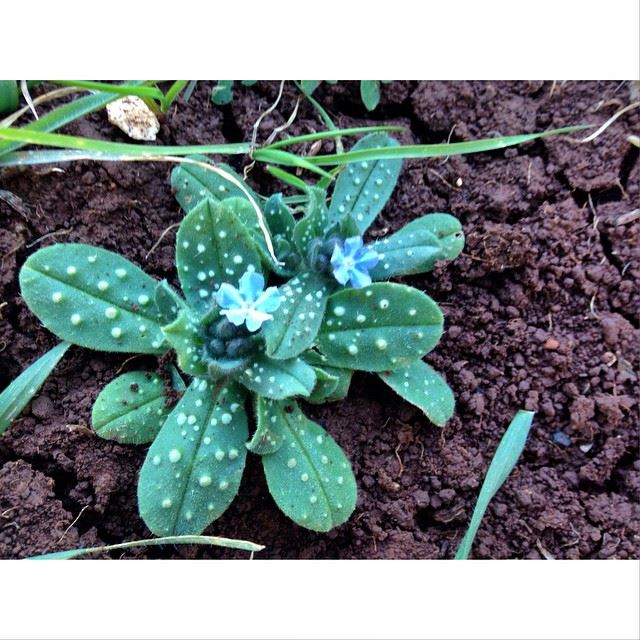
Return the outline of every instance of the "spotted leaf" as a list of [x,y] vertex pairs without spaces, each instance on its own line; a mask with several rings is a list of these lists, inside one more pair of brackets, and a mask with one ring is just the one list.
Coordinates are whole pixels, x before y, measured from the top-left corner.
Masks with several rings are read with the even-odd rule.
[[198,535],[226,510],[237,493],[246,460],[247,420],[243,405],[244,393],[238,385],[232,384],[225,386],[219,383],[212,388],[212,383],[195,378],[182,398],[171,413],[150,448],[140,473],[138,485],[138,501],[141,518],[155,535]]
[[430,421],[438,426],[443,426],[453,416],[455,401],[453,393],[443,377],[439,374],[429,365],[420,359],[400,369],[378,373],[380,378],[390,386],[396,393],[409,402],[420,408]]
[[207,364],[204,359],[204,340],[199,330],[199,317],[191,309],[182,309],[173,322],[163,327],[162,331],[167,341],[176,351],[179,367],[188,374],[196,376],[204,376],[208,374]]
[[363,289],[344,289],[330,296],[323,323],[318,334],[317,345],[320,352],[326,356],[326,363],[331,366],[370,371],[393,370],[404,366],[420,358],[434,348],[443,332],[443,316],[437,304],[427,295],[411,287],[388,283],[377,283]]
[[97,434],[102,438],[126,444],[142,444],[152,442],[160,430],[169,412],[167,405],[167,398],[161,378],[155,374],[138,371],[123,374],[107,385],[99,394],[94,404],[92,412],[92,425]]
[[47,329],[63,339],[81,346],[102,351],[161,354],[168,349],[161,331],[162,317],[154,302],[156,281],[122,256],[110,251],[84,244],[66,244],[62,243],[41,249],[30,256],[21,269],[19,277],[22,295],[29,307]]
[[325,277],[319,273],[307,272],[295,277],[279,288],[281,296],[281,304],[273,314],[273,319],[263,325],[262,335],[265,339],[267,355],[275,359],[287,359],[297,356],[312,345],[315,340],[323,318],[328,296],[332,288]]
[[282,424],[271,409],[274,403],[270,400],[264,398],[260,396],[256,396],[255,409],[256,425],[256,429],[252,438],[246,445],[247,449],[254,453],[261,455],[275,453],[282,445],[284,441],[283,437]]
[[304,217],[298,221],[293,232],[293,238],[296,246],[299,252],[302,256],[308,256],[312,242],[317,238],[322,238],[329,226],[330,219],[328,210],[326,204],[326,193],[323,189],[315,188],[308,189],[308,201]]
[[217,289],[224,282],[237,286],[240,277],[248,270],[260,270],[260,260],[254,243],[242,223],[234,212],[240,201],[236,199],[217,203],[209,198],[197,206],[185,217],[178,231],[176,245],[176,264],[181,285],[187,301],[192,308],[202,313],[210,309]]
[[[402,161],[398,159],[385,159],[387,160],[365,161],[348,164],[342,171],[337,179],[330,204],[329,213],[331,219],[338,219],[347,214],[352,214],[358,225],[360,233],[364,233],[387,202],[397,182],[402,165]],[[373,133],[364,137],[355,144],[351,151],[397,146],[398,142],[386,133]]]
[[236,377],[245,387],[259,395],[273,399],[281,399],[296,396],[309,396],[315,386],[316,378],[312,367],[299,358],[294,358],[287,360],[272,360],[263,353],[255,358],[252,365],[244,369]]
[[[182,163],[174,168],[171,173],[171,186],[175,192],[176,199],[185,212],[189,212],[203,201],[209,198],[217,201],[221,201],[231,197],[246,198],[246,194],[232,182],[215,172],[198,165],[187,163]],[[215,166],[229,174],[241,183],[254,198],[258,197],[243,180],[231,167],[224,163],[216,163]],[[211,164],[211,159],[201,155],[194,155],[187,158]]]
[[292,401],[275,402],[266,400],[264,410],[266,419],[276,418],[273,424],[281,434],[282,444],[274,453],[263,455],[262,460],[269,490],[279,508],[296,523],[311,530],[325,532],[343,523],[349,518],[355,507],[357,495],[356,481],[350,464],[341,448],[322,427],[304,416],[296,403]]

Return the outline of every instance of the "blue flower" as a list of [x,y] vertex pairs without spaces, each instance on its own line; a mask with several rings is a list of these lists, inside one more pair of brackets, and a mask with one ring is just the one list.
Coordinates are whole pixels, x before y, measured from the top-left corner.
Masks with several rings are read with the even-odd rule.
[[353,288],[361,288],[370,285],[372,280],[368,273],[379,261],[379,256],[377,252],[363,245],[362,237],[356,236],[345,240],[343,246],[339,241],[335,245],[331,259],[331,263],[334,277],[340,284],[345,285],[349,280]]
[[229,321],[236,326],[241,326],[244,322],[250,332],[258,331],[264,322],[273,318],[272,313],[279,307],[281,300],[277,287],[270,287],[264,290],[265,281],[261,274],[247,271],[240,279],[238,288],[226,283],[222,284],[216,294],[216,302],[222,309],[221,314],[226,316]]

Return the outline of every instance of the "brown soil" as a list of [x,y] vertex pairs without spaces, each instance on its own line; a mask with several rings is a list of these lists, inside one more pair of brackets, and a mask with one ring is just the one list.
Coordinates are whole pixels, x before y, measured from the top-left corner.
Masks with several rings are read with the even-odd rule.
[[[261,558],[451,558],[463,534],[491,456],[510,419],[519,407],[538,411],[522,461],[490,507],[473,549],[476,558],[640,558],[640,462],[638,458],[638,399],[640,223],[619,217],[640,206],[640,162],[625,137],[640,130],[639,110],[621,119],[593,143],[580,145],[571,140],[545,140],[490,154],[406,162],[396,193],[373,230],[384,234],[429,211],[448,211],[461,218],[468,241],[462,257],[430,274],[405,279],[438,299],[446,315],[446,335],[428,360],[447,377],[457,397],[457,414],[442,431],[371,375],[357,375],[347,401],[308,409],[309,415],[326,426],[352,459],[359,486],[358,507],[348,523],[328,534],[315,534],[295,526],[280,513],[268,494],[258,458],[251,456],[238,499],[208,532],[264,543]],[[154,366],[154,359],[92,352],[73,347],[25,413],[0,440],[0,557],[16,558],[81,545],[116,542],[149,536],[136,510],[136,477],[146,451],[100,440],[89,431],[91,405],[98,391],[120,371]],[[173,279],[173,232],[146,258],[164,230],[182,218],[169,186],[169,166],[156,164],[101,164],[83,162],[63,166],[63,172],[38,168],[3,174],[0,185],[22,198],[33,210],[27,219],[0,200],[0,332],[0,389],[56,341],[34,318],[18,295],[17,272],[27,256],[38,247],[57,241],[84,241],[119,251],[157,277]],[[532,131],[584,122],[601,123],[629,101],[630,83],[399,82],[384,86],[382,104],[372,115],[363,111],[355,83],[320,87],[317,96],[343,126],[391,121],[409,126],[403,141],[426,143]],[[261,82],[252,88],[236,87],[234,104],[220,109],[208,101],[210,85],[202,82],[189,102],[176,104],[163,124],[161,142],[175,144],[247,140],[256,117],[275,97],[278,84]],[[246,554],[211,549],[166,547],[128,552],[125,557],[242,557]],[[99,113],[67,129],[71,133],[125,140]],[[264,122],[265,133],[288,117],[297,94],[289,87],[280,110]],[[320,130],[322,124],[304,102],[292,131]],[[258,166],[250,179],[264,194],[279,189]],[[568,447],[555,444],[552,435],[560,430],[572,440]]]

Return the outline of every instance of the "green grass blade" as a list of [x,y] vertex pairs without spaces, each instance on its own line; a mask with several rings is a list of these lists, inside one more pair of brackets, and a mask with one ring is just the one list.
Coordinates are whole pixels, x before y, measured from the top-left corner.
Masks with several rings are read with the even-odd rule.
[[15,80],[0,80],[0,115],[14,111],[18,108],[19,100],[19,93],[17,83]]
[[26,129],[4,128],[0,130],[0,139],[29,144],[34,144],[53,147],[108,154],[119,154],[120,156],[139,157],[165,155],[178,155],[182,156],[201,153],[208,154],[220,154],[231,155],[248,153],[250,149],[249,143],[238,143],[207,145],[175,146],[156,146],[127,143],[118,143],[79,137],[62,134],[48,133]]
[[265,148],[263,149],[256,149],[253,154],[253,158],[257,161],[299,168],[308,170],[332,181],[334,177],[328,172],[309,162],[307,158],[293,154],[279,149]]
[[483,484],[467,531],[455,555],[455,559],[467,559],[480,524],[490,502],[512,471],[525,445],[534,415],[532,411],[519,410],[513,419],[498,446],[488,470]]
[[164,100],[164,94],[158,88],[148,86],[132,84],[123,84],[119,85],[93,81],[63,80],[53,80],[54,83],[64,86],[73,87],[94,91],[98,91],[117,94],[122,96],[133,95],[143,98],[149,98],[159,100]]
[[442,157],[491,151],[517,145],[529,141],[561,134],[579,131],[590,127],[593,125],[579,125],[530,134],[525,134],[462,142],[422,145],[410,145],[353,151],[340,154],[311,156],[307,157],[307,161],[318,166],[333,166],[346,163],[384,159],[397,159]]
[[[263,149],[276,149],[297,144],[346,136],[351,136],[379,132],[396,132],[406,130],[406,127],[395,125],[383,125],[379,126],[370,126],[346,128],[342,129],[330,128],[330,130],[288,138],[274,143]],[[306,158],[311,159],[311,157]]]
[[163,98],[161,102],[161,108],[162,112],[166,112],[182,91],[187,85],[190,82],[186,80],[176,80],[169,89]]
[[9,385],[0,395],[0,435],[7,430],[11,423],[22,411],[26,405],[30,402],[69,347],[70,343],[62,342],[46,353],[33,363],[14,380]]
[[263,550],[265,546],[248,541],[232,539],[214,536],[186,535],[182,536],[171,536],[127,542],[123,543],[87,548],[80,548],[66,551],[56,552],[25,558],[29,560],[64,560],[95,553],[114,550],[148,546],[153,546],[173,544],[191,544],[215,546],[254,552]]
[[[63,105],[40,117],[40,119],[30,123],[20,130],[35,131],[42,131],[49,132],[57,129],[77,119],[102,108],[117,98],[117,94],[102,92],[83,97]],[[0,154],[15,150],[27,143],[19,141],[0,141]],[[130,84],[136,85],[141,83],[135,82]]]
[[[288,185],[304,192],[308,191],[309,187],[302,179],[284,170],[274,166],[268,165],[266,167],[267,172]],[[304,200],[306,203],[306,198]]]

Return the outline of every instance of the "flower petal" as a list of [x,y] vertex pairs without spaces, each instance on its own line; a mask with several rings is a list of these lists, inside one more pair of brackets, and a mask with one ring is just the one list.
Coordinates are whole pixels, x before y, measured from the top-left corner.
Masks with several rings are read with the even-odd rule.
[[342,265],[345,257],[341,246],[339,242],[335,243],[330,262],[333,267],[338,268]]
[[352,269],[350,272],[350,279],[352,287],[357,289],[365,287],[371,284],[372,280],[368,273],[361,271],[357,269]]
[[261,273],[248,271],[239,279],[239,289],[240,293],[247,303],[254,303],[264,288],[265,283],[264,278]]
[[246,318],[246,327],[250,332],[254,332],[258,330],[264,322],[273,318],[271,314],[262,312],[254,309],[249,309]]
[[347,256],[356,257],[356,253],[363,247],[363,239],[359,236],[356,236],[345,239],[343,247],[344,253]]
[[220,315],[225,315],[230,322],[236,326],[241,326],[245,321],[250,310],[246,307],[242,309],[236,309],[222,310]]
[[281,303],[281,297],[277,287],[269,287],[260,295],[253,305],[253,308],[262,312],[271,313],[277,310]]
[[350,277],[351,270],[343,266],[339,266],[333,269],[333,274],[335,278],[340,284],[345,285],[349,281]]
[[364,271],[368,271],[375,267],[378,263],[380,259],[379,254],[374,250],[368,248],[364,248],[356,257],[356,266],[359,270]]
[[227,283],[223,283],[218,290],[215,297],[217,304],[224,309],[238,309],[246,307],[246,304],[240,292],[233,286]]

